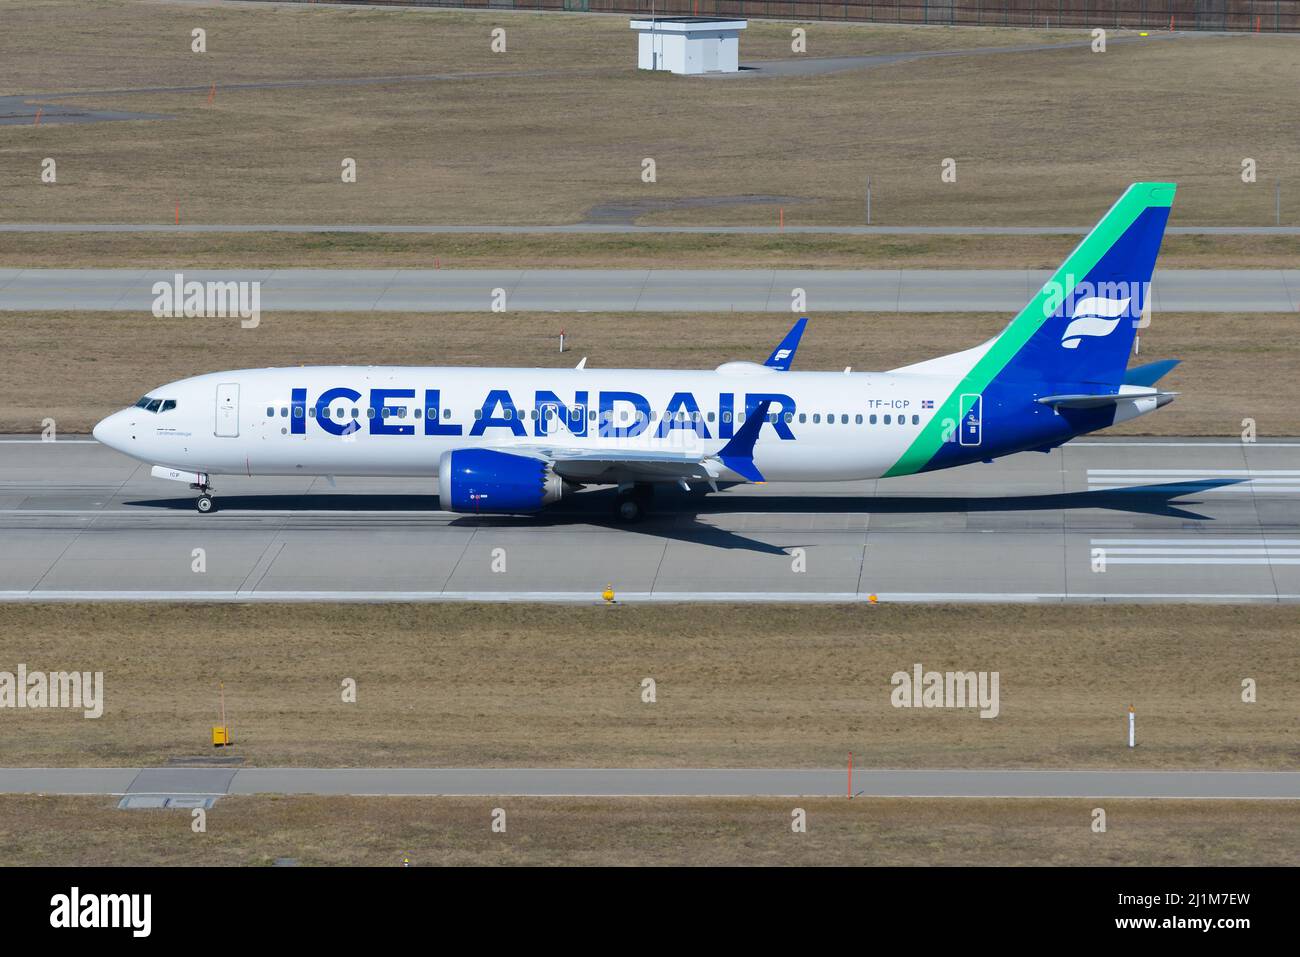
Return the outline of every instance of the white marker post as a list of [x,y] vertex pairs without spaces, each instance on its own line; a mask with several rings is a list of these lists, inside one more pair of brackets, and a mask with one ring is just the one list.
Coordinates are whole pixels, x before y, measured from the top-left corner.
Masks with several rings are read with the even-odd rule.
[[1135,709],[1131,704],[1129,708],[1128,719],[1129,732],[1128,743],[1129,748],[1135,748]]

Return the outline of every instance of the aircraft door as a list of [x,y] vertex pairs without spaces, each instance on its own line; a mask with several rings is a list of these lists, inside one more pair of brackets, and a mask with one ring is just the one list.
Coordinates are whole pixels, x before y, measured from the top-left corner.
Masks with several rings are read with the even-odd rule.
[[239,437],[238,384],[234,383],[227,383],[217,385],[216,400],[216,418],[215,435],[219,437]]
[[960,399],[961,419],[959,433],[959,445],[964,446],[980,446],[982,439],[982,394],[961,394]]

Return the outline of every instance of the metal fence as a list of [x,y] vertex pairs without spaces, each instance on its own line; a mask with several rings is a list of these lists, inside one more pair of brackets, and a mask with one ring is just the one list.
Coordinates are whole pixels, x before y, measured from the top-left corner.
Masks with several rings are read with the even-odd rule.
[[990,26],[1161,29],[1250,32],[1300,32],[1300,0],[1009,0],[1000,3],[993,0],[810,0],[332,0],[380,5],[406,5],[472,9],[557,10],[668,16],[704,16]]

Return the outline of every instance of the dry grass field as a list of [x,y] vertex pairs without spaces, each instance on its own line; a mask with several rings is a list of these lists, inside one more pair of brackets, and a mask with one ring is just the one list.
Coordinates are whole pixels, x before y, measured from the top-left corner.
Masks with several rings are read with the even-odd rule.
[[[1300,808],[1296,802],[1036,801],[828,799],[527,799],[227,797],[208,812],[206,834],[193,834],[185,811],[119,811],[108,798],[0,796],[0,863],[18,866],[270,865],[278,858],[290,858],[302,865],[398,866],[406,854],[414,866],[481,865],[869,865],[1296,866]],[[490,811],[500,805],[507,813],[506,834],[489,832]],[[791,811],[796,804],[807,811],[807,833],[791,833]],[[1092,809],[1100,804],[1107,812],[1107,833],[1090,831]]]
[[[1174,223],[1267,225],[1273,221],[1272,183],[1300,181],[1300,153],[1290,116],[1300,71],[1300,39],[1291,36],[1175,37],[1112,44],[1104,55],[1080,49],[918,60],[833,75],[712,79],[649,75],[635,70],[626,18],[398,10],[183,4],[137,0],[102,0],[91,18],[72,0],[4,2],[0,50],[8,93],[107,92],[63,103],[166,114],[174,120],[7,127],[0,185],[8,221],[169,222],[179,205],[183,222],[552,223],[577,222],[599,203],[743,195],[787,196],[786,223],[860,223],[865,176],[873,176],[874,223],[1090,224],[1135,179],[1170,178],[1181,184]],[[1031,31],[811,24],[810,56],[1039,42],[1068,36]],[[738,206],[657,212],[645,222],[773,222],[774,208]],[[789,24],[754,23],[742,42],[744,59],[788,56]],[[456,73],[457,79],[239,87],[243,83]],[[1261,182],[1246,186],[1239,177],[1244,156],[1258,160]],[[507,53],[489,52],[489,29],[507,27]],[[189,53],[190,29],[208,30],[208,53]],[[43,157],[58,160],[58,184],[40,184]],[[357,183],[340,182],[342,158],[357,159]],[[941,184],[940,163],[957,160],[958,182]],[[657,161],[657,183],[639,178],[645,157]],[[1296,200],[1286,194],[1286,221],[1294,221]],[[151,87],[183,90],[129,93],[107,91]]]
[[[354,233],[122,234],[80,233],[0,233],[0,264],[7,268],[331,268],[518,268],[600,268],[975,269],[1055,269],[1078,242],[1078,236],[900,236],[640,234],[431,235]],[[1158,263],[1161,269],[1294,268],[1300,261],[1300,236],[1165,236]]]
[[[0,606],[0,669],[103,671],[105,711],[97,721],[63,710],[12,710],[0,716],[6,766],[151,766],[211,753],[207,735],[218,714],[218,681],[223,681],[236,754],[256,766],[840,767],[853,750],[856,767],[1294,768],[1300,755],[1300,677],[1294,668],[1297,626],[1293,607],[1167,606],[709,606],[600,606],[451,605],[217,606],[104,604]],[[890,677],[918,662],[928,670],[998,670],[1001,714],[988,720],[969,710],[900,710],[892,707]],[[1126,748],[1126,708],[1138,708],[1139,748]],[[1240,702],[1241,681],[1250,676],[1259,686],[1257,703]],[[639,693],[645,676],[657,680],[657,703],[643,704]],[[357,681],[357,702],[344,704],[340,690],[345,677]]]
[[[156,319],[143,313],[0,313],[0,338],[4,340],[6,374],[0,378],[0,432],[38,432],[45,417],[53,417],[62,433],[88,432],[96,421],[164,382],[219,369],[345,363],[422,365],[571,366],[585,354],[591,367],[711,368],[728,359],[761,359],[789,328],[791,316],[771,313],[704,314],[476,313],[471,315],[267,313],[256,330],[242,330],[236,320]],[[1295,369],[1300,366],[1300,314],[1159,314],[1143,336],[1143,358],[1181,357],[1186,361],[1161,383],[1183,394],[1169,407],[1109,431],[1105,434],[1239,435],[1242,417],[1255,418],[1261,436],[1300,435],[1300,410],[1294,400]],[[815,314],[801,347],[798,369],[888,369],[978,343],[1002,330],[1009,318],[1001,314]],[[559,355],[556,336],[564,328],[569,352]],[[356,352],[356,333],[365,329],[365,352]]]

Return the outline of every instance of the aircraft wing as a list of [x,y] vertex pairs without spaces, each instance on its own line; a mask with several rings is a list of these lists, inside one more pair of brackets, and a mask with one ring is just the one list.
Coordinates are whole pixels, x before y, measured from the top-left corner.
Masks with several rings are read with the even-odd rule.
[[765,480],[753,463],[753,450],[758,434],[768,417],[771,401],[767,400],[759,403],[734,435],[717,453],[702,456],[698,453],[628,449],[584,449],[555,446],[513,447],[500,449],[515,454],[531,454],[548,461],[557,475],[574,482],[592,484],[614,484],[623,482],[695,480],[715,482],[725,468],[759,484]]

